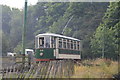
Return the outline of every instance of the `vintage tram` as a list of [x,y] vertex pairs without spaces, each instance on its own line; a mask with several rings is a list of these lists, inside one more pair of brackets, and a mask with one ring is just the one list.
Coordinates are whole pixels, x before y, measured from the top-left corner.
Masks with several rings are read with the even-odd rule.
[[69,59],[74,59],[78,60],[81,59],[81,41],[78,39],[74,38],[61,35],[57,34],[49,33],[45,33],[43,34],[39,34],[36,36],[35,37],[35,59],[36,57],[35,61],[45,61],[54,60]]

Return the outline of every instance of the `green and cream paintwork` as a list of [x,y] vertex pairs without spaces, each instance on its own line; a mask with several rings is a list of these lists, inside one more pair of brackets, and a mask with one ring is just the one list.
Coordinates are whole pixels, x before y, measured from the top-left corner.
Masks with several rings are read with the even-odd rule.
[[[46,33],[44,34],[40,34],[36,36],[36,38],[35,42],[36,40],[35,44],[37,45],[36,48],[35,55],[36,59],[81,59],[81,48],[80,44],[81,46],[80,41],[80,40],[74,38],[61,35],[50,33]],[[73,49],[69,49],[67,45],[67,40],[76,41],[72,43],[75,43],[76,45],[73,45]],[[40,42],[42,41],[38,40],[42,37],[44,41],[44,42],[43,46],[45,47],[41,48],[38,46],[40,46]],[[55,46],[53,49],[52,44],[53,46],[52,41],[52,37],[56,38],[55,39]],[[45,44],[46,44],[46,41],[48,39],[50,43],[50,45],[48,49]],[[62,48],[59,47],[60,44],[59,43],[60,38],[62,41]],[[63,42],[65,38],[66,44],[65,42],[66,48],[63,47]],[[76,46],[78,45],[79,43],[79,46]],[[77,49],[74,48],[75,46],[76,48]],[[47,36],[47,38],[46,40],[46,38]]]
[[81,51],[69,50],[62,49],[48,48],[39,48],[41,49],[36,49],[35,53],[35,57],[38,59],[81,59],[80,52]]

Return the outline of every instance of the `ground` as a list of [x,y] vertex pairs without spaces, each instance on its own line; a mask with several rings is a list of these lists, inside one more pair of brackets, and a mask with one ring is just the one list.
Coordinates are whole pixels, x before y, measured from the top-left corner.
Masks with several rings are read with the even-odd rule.
[[[112,78],[113,76],[114,75],[118,73],[118,63],[117,61],[102,59],[96,59],[94,60],[84,60],[80,62],[76,63],[75,64],[72,60],[68,61],[69,60],[64,61],[64,60],[56,62],[55,61],[47,62],[44,63],[44,62],[39,63],[39,65],[35,65],[28,71],[23,73],[17,72],[14,73],[14,77],[15,75],[15,73],[17,78],[18,74],[20,76],[24,75],[23,74],[29,77],[33,76],[31,77],[33,78],[37,76],[50,77],[54,76],[56,78],[69,78],[67,77],[72,78]],[[11,65],[14,66],[15,60],[11,58],[8,59],[6,56],[5,59],[4,57],[2,61],[3,65],[3,69],[4,68],[11,66]],[[4,77],[7,77],[9,73],[11,78],[12,76],[11,72],[7,73],[6,74],[5,72]],[[47,74],[46,76],[42,74]],[[33,74],[35,75],[32,75]],[[29,75],[31,76],[28,76]]]
[[79,66],[75,65],[75,72],[73,76],[71,77],[76,78],[112,78],[114,74],[117,74],[118,72],[118,62],[110,60],[102,59],[98,59],[94,60],[85,60],[81,63],[86,64],[88,65],[81,65]]

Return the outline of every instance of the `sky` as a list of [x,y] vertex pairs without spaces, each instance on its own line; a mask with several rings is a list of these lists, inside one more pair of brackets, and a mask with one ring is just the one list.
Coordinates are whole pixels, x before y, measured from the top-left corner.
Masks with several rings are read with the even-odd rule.
[[[0,0],[0,4],[6,5],[11,7],[12,8],[17,8],[21,9],[25,6],[24,5],[25,0]],[[39,0],[28,0],[28,5],[35,5],[38,1]]]
[[[0,4],[6,5],[11,7],[12,8],[17,8],[21,9],[25,6],[24,5],[25,0],[0,0]],[[98,1],[102,2],[100,1],[105,2],[113,1],[115,0],[69,0],[71,1],[79,1],[77,2],[81,1],[92,2],[100,2]],[[51,0],[26,0],[28,1],[28,5],[35,5],[38,1],[42,2],[46,1],[44,2],[48,1],[47,2]],[[70,1],[68,0],[53,0],[52,1],[54,1],[58,1],[56,2],[61,1]]]

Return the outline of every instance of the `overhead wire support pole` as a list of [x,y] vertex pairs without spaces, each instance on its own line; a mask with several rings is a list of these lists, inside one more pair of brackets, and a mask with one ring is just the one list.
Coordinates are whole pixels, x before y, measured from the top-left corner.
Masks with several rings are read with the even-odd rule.
[[105,52],[105,24],[103,27],[103,40],[102,53],[102,58],[104,58]]
[[23,67],[25,64],[25,43],[26,39],[25,41],[26,34],[26,30],[27,22],[27,0],[25,0],[24,15],[24,23],[23,27],[22,40],[22,51],[23,59],[22,57]]
[[72,19],[74,17],[72,16],[66,24],[62,32],[63,35],[64,33],[64,32],[67,26]]

